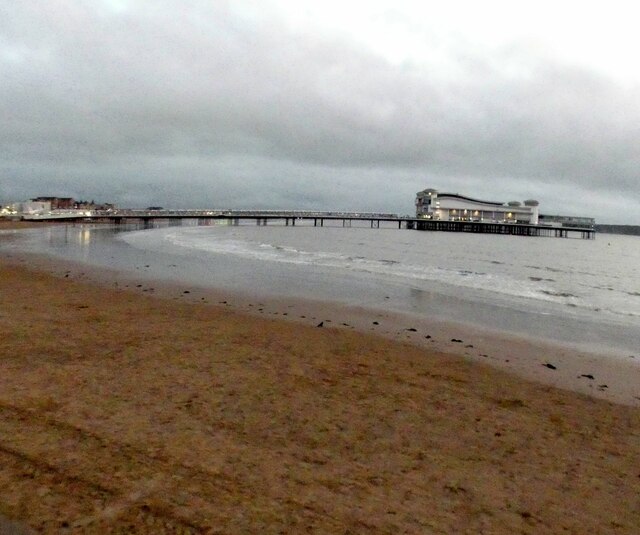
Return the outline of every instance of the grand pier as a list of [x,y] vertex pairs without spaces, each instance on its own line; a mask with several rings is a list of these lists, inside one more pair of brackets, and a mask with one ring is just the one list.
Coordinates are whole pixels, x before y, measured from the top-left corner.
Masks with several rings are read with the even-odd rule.
[[279,224],[294,226],[298,224],[311,225],[318,227],[331,226],[351,227],[354,222],[373,228],[392,227],[430,231],[463,232],[525,236],[595,239],[595,229],[589,228],[508,222],[446,221],[380,213],[299,211],[244,210],[53,210],[49,212],[22,215],[23,220],[49,222],[55,221],[108,223],[117,224],[141,222],[151,227],[155,222],[164,221],[179,222],[183,220],[195,220],[204,225],[217,221],[224,221],[233,225],[254,223],[258,225]]

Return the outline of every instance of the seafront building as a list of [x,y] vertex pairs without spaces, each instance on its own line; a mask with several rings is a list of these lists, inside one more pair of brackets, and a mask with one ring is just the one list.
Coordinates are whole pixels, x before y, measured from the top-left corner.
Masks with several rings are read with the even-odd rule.
[[87,212],[99,210],[111,210],[115,209],[115,205],[108,203],[97,203],[94,201],[78,200],[68,197],[37,197],[27,201],[15,202],[3,207],[0,211],[0,216],[7,217],[19,217],[39,215],[42,216],[48,215],[73,214],[77,212],[83,215],[88,215]]
[[89,201],[85,200],[79,200],[69,197],[62,197],[42,196],[31,199],[30,202],[34,203],[38,202],[49,203],[51,210],[99,210],[114,209],[115,205],[108,203],[97,203],[93,200]]
[[480,200],[453,193],[441,193],[434,189],[429,188],[417,193],[416,198],[416,217],[419,218],[443,221],[459,221],[504,223],[539,224],[539,203],[535,200],[527,200],[523,202],[513,201],[506,203]]
[[31,202],[37,202],[48,203],[51,210],[74,209],[78,208],[74,199],[70,197],[41,196],[31,199]]
[[51,211],[51,203],[43,201],[25,201],[23,202],[18,202],[8,205],[3,211],[4,215],[30,215],[42,213],[46,213]]
[[416,217],[420,219],[438,221],[448,221],[522,224],[555,227],[565,227],[591,229],[595,228],[595,219],[590,217],[558,215],[550,215],[539,213],[539,202],[531,199],[523,201],[499,202],[480,200],[454,193],[443,193],[431,188],[416,193]]

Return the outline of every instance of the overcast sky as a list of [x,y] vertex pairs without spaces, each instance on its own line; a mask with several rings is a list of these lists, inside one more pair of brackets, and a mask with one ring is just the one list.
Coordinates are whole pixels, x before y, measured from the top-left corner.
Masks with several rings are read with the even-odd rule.
[[174,0],[0,0],[0,203],[47,194],[114,202],[120,206],[301,208],[414,213],[415,192],[429,187],[495,201],[539,199],[542,212],[595,216],[599,222],[640,224],[640,35],[635,2],[514,1],[324,0]]

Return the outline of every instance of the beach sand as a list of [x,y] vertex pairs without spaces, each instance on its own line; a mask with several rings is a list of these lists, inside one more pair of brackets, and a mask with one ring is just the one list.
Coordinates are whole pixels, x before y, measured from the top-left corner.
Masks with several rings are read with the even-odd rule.
[[[376,320],[363,311],[308,308],[311,318],[302,312],[306,304],[226,302],[218,295],[164,285],[152,293],[129,283],[109,288],[72,273],[48,273],[14,257],[0,261],[0,515],[35,531],[91,533],[119,532],[164,533],[636,533],[640,522],[640,411],[628,397],[616,397],[616,382],[637,372],[635,362],[609,366],[604,359],[581,360],[570,352],[535,354],[537,346],[529,341],[507,340],[510,359],[499,353],[499,337],[449,325],[399,325],[406,320],[385,315]],[[586,378],[587,366],[609,374],[608,385]],[[574,391],[594,382],[589,395]]]

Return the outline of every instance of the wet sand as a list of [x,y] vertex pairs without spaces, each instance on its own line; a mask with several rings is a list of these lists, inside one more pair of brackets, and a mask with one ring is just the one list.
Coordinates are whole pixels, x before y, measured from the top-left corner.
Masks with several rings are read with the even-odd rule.
[[303,532],[338,533],[635,533],[640,522],[640,409],[630,406],[634,396],[621,396],[617,384],[635,383],[636,359],[611,363],[596,356],[575,354],[534,341],[501,339],[498,335],[438,322],[406,323],[406,318],[305,302],[266,302],[193,288],[115,280],[69,266],[60,271],[21,257],[0,261],[0,514],[38,531],[175,533]]

